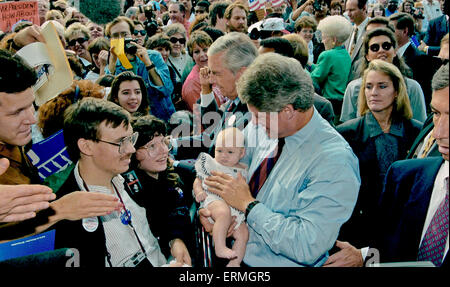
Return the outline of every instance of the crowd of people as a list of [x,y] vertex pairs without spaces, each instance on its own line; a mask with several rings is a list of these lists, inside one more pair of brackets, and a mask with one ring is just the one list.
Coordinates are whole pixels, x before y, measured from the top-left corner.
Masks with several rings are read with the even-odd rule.
[[[54,250],[27,260],[21,257],[3,261],[0,265],[55,264],[65,248],[79,251],[77,266],[102,267],[200,266],[283,267],[361,267],[380,262],[431,262],[435,267],[448,265],[449,89],[449,43],[448,0],[285,0],[256,7],[245,0],[121,0],[121,13],[106,24],[99,24],[82,14],[75,0],[38,0],[39,23],[20,20],[7,31],[0,31],[0,243],[52,230],[56,231]],[[45,42],[41,26],[53,24],[73,75],[72,86],[39,106],[35,103],[35,84],[41,75],[16,53],[33,42]],[[50,140],[61,133],[70,163],[44,178],[30,154],[36,143]]]

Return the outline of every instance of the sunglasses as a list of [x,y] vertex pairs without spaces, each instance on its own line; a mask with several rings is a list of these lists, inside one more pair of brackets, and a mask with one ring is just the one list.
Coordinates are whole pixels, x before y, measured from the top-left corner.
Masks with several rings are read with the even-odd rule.
[[176,44],[178,42],[183,45],[186,43],[186,39],[182,38],[171,37],[170,40],[171,43]]
[[132,33],[136,36],[138,36],[140,34],[141,36],[145,36],[147,34],[146,30],[134,30],[134,33]]
[[68,45],[71,46],[75,46],[77,41],[80,45],[86,42],[87,40],[88,42],[88,38],[77,38],[79,39],[74,39],[68,42]]
[[[393,46],[393,44],[389,42],[384,42],[381,44],[381,48],[386,51],[390,50]],[[370,44],[369,49],[373,52],[378,52],[380,48],[380,44],[376,43],[371,45]]]

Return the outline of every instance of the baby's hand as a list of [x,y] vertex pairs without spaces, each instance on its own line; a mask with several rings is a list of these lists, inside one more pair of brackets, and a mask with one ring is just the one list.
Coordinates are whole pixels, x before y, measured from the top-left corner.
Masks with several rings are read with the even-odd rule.
[[196,194],[196,201],[200,203],[201,202],[205,200],[207,196],[208,195],[204,192],[199,192],[201,193]]

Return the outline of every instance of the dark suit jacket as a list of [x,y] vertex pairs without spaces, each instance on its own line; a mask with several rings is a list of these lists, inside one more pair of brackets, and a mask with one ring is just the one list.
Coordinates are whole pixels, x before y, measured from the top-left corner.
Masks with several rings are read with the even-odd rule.
[[[413,143],[406,158],[406,159],[410,159],[414,158],[414,155],[420,143],[422,143],[428,134],[433,128],[434,127],[433,118],[433,114],[430,114],[425,121],[421,130],[416,138]],[[441,155],[439,151],[436,143],[434,143],[429,152],[427,157],[431,157],[432,156],[436,157],[441,157]]]
[[[379,202],[376,233],[375,236],[376,240],[372,245],[380,251],[380,258],[381,262],[391,262],[416,261],[418,253],[421,237],[436,176],[443,162],[443,158],[431,157],[433,158],[406,160],[395,162],[390,168],[386,176],[385,185]],[[446,257],[443,265],[449,264]]]
[[330,101],[323,97],[317,94],[314,94],[314,106],[321,116],[326,120],[333,126],[334,126],[335,113],[334,112],[333,107]]
[[[340,231],[339,240],[348,241],[358,248],[368,246],[370,239],[370,229],[373,221],[375,221],[374,214],[383,186],[383,182],[379,178],[380,173],[376,151],[375,140],[369,136],[368,132],[364,132],[366,124],[366,117],[365,116],[350,120],[340,125],[336,128],[349,144],[358,158],[361,178],[361,185],[357,201],[351,218],[342,226]],[[410,147],[420,130],[421,124],[414,120],[403,120],[404,133],[404,137],[400,138],[398,144],[399,149],[398,160],[405,158]]]
[[428,29],[424,41],[429,47],[428,51],[428,55],[437,56],[440,50],[440,43],[442,38],[448,33],[449,33],[449,29],[445,14],[431,20],[429,23]]
[[433,57],[427,55],[419,50],[411,44],[410,44],[403,54],[403,58],[405,62],[411,69],[413,73],[413,77],[420,85],[424,93],[425,100],[426,106],[429,106],[431,99],[431,92],[432,94],[431,85],[431,81],[434,73],[428,68],[433,60]]

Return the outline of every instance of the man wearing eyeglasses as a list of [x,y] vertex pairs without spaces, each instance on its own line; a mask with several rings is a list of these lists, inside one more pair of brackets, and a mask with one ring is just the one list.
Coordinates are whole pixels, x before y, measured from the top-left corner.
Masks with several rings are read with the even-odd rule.
[[117,198],[121,204],[121,210],[99,217],[95,216],[79,220],[59,222],[55,227],[56,247],[61,248],[77,248],[80,255],[80,266],[99,267],[141,267],[160,266],[166,263],[166,259],[161,252],[158,242],[150,230],[145,208],[140,207],[128,195],[124,185],[124,179],[120,174],[128,170],[132,155],[136,150],[134,146],[138,138],[138,133],[133,131],[130,123],[131,117],[127,111],[111,102],[100,99],[86,98],[69,107],[65,114],[64,121],[64,136],[68,152],[76,164],[69,177],[57,192],[57,197],[69,194],[75,189],[80,189],[89,193],[98,193],[111,195]]
[[[148,50],[132,40],[128,45],[135,47],[125,51],[126,56],[132,66],[130,70],[143,79],[147,88],[147,92],[151,110],[151,114],[167,122],[175,111],[171,98],[174,87],[170,77],[170,73],[168,68],[159,52],[152,50]],[[136,27],[131,20],[123,16],[119,16],[107,25],[105,32],[106,36],[111,39],[123,38],[126,40],[131,40]],[[117,75],[127,70],[122,64],[115,52],[110,52],[109,63],[105,70],[106,74],[110,74]]]

